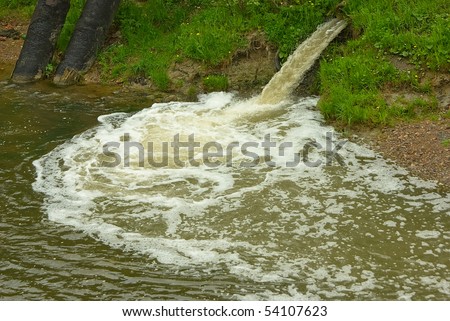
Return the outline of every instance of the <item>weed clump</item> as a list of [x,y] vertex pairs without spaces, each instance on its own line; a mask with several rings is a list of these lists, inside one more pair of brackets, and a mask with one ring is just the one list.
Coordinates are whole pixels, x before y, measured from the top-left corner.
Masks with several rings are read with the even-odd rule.
[[229,86],[228,78],[226,76],[222,75],[210,75],[203,78],[203,85],[204,89],[208,92],[227,91]]

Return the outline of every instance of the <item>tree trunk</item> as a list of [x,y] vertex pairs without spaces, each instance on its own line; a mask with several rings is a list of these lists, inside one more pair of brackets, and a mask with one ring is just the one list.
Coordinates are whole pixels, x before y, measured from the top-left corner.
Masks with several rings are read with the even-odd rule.
[[36,81],[42,78],[46,68],[53,56],[57,40],[65,21],[70,5],[70,0],[39,0],[37,4],[28,30],[26,39],[12,75],[12,81],[18,83],[26,83]]
[[102,46],[106,37],[107,32],[112,22],[121,0],[87,0],[81,16],[76,25],[74,33],[69,44],[64,58],[60,65],[58,66],[54,80],[54,83],[58,85],[70,85],[76,83],[80,80],[82,74],[88,71],[94,63],[98,52]]

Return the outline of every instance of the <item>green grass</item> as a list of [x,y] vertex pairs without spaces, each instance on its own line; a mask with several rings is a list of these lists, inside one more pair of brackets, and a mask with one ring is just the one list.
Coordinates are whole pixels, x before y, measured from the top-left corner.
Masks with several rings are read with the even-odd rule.
[[206,91],[208,92],[227,91],[229,84],[228,79],[226,76],[222,75],[210,75],[203,78],[203,85]]
[[187,57],[200,61],[211,66],[217,66],[223,61],[229,59],[234,51],[238,48],[245,46],[243,34],[248,28],[242,15],[230,15],[230,10],[225,7],[212,7],[201,11],[197,14],[190,21],[181,24],[177,40],[177,49]]
[[[338,9],[339,0],[168,0],[151,0],[145,1],[123,0],[115,20],[114,30],[120,30],[121,40],[105,47],[99,58],[103,79],[126,82],[148,77],[158,88],[165,90],[184,86],[168,76],[168,70],[173,63],[189,59],[200,62],[205,70],[210,70],[211,75],[203,80],[203,90],[226,90],[228,85],[226,77],[220,76],[220,68],[230,62],[237,49],[245,49],[248,45],[247,33],[257,30],[264,32],[270,43],[279,50],[280,57],[284,59],[325,20],[336,15],[343,16],[350,22],[353,38],[349,41],[331,44],[322,59],[319,78],[321,97],[319,106],[327,119],[336,120],[347,126],[358,124],[389,124],[397,119],[412,118],[429,113],[435,113],[437,104],[430,83],[421,82],[421,75],[427,70],[448,72],[450,68],[450,11],[447,0],[348,0]],[[85,0],[72,0],[70,12],[58,43],[58,48],[61,52],[66,48]],[[36,0],[0,0],[0,17],[8,12],[31,12]],[[426,99],[398,102],[388,105],[382,93],[387,90],[403,90],[423,95]],[[415,65],[415,69],[409,72],[397,70],[390,61],[394,56]],[[192,95],[198,91],[191,88]]]
[[[217,0],[197,1],[177,0],[167,1],[157,0],[145,1],[123,0],[114,23],[120,30],[123,40],[106,48],[101,54],[99,59],[104,80],[120,80],[125,81],[143,77],[148,78],[161,89],[168,89],[172,83],[167,74],[168,69],[173,62],[185,59],[192,59],[200,62],[207,68],[213,68],[230,61],[236,49],[248,47],[247,33],[258,29],[264,31],[271,42],[280,48],[280,56],[284,59],[295,49],[299,42],[305,39],[318,25],[324,21],[332,8],[340,0],[318,0],[314,1],[296,0],[291,1],[271,0]],[[85,0],[72,0],[70,11],[58,42],[58,50],[62,52],[67,47]],[[8,7],[20,7],[32,1],[19,1],[15,4],[1,0]]]
[[38,0],[0,0],[0,19],[14,18],[29,19],[33,13],[35,5]]
[[[448,72],[450,65],[450,31],[449,8],[446,0],[418,0],[414,1],[402,0],[349,0],[344,9],[351,21],[355,34],[361,34],[359,38],[333,48],[322,63],[320,72],[322,97],[319,105],[326,118],[339,121],[347,125],[362,124],[387,124],[396,119],[410,118],[436,111],[437,103],[435,99],[427,100],[416,100],[403,104],[388,106],[382,97],[382,88],[396,89],[404,89],[414,92],[431,94],[431,87],[429,83],[421,84],[418,78],[418,71],[429,70]],[[388,60],[389,56],[400,57],[416,65],[416,69],[408,73],[396,70]]]
[[290,1],[294,4],[280,6],[277,10],[269,11],[262,15],[261,19],[262,27],[269,39],[279,47],[279,54],[281,59],[284,60],[292,53],[301,41],[305,40],[314,30],[330,16],[334,15],[333,9],[341,0],[302,1]]
[[198,9],[194,1],[165,1],[157,0],[140,3],[129,0],[123,2],[116,19],[116,23],[120,28],[122,36],[122,42],[111,46],[102,53],[100,59],[105,80],[121,77],[124,82],[137,76],[150,78],[160,89],[167,89],[170,85],[170,80],[167,74],[168,68],[173,62],[182,60],[186,58],[197,60],[208,66],[216,66],[225,60],[230,58],[232,53],[239,47],[243,45],[244,30],[249,30],[241,15],[230,16],[230,8],[226,6],[216,6],[212,4],[206,7],[204,2],[199,2],[204,9]]
[[176,31],[189,12],[189,7],[181,7],[172,2],[157,0],[142,3],[126,0],[121,4],[115,23],[120,27],[122,42],[114,44],[104,50],[99,59],[102,68],[104,80],[119,79],[123,81],[137,77],[148,77],[161,89],[167,89],[171,83],[166,72],[171,63],[177,59],[176,39],[177,35]]
[[365,50],[363,54],[358,52],[353,52],[343,56],[330,58],[322,62],[320,70],[321,87],[322,95],[319,105],[325,117],[337,120],[350,125],[356,123],[368,122],[377,123],[386,123],[390,115],[394,112],[387,107],[380,95],[379,91],[385,83],[389,81],[394,82],[399,78],[399,72],[388,62],[383,60],[372,50]]
[[170,80],[167,75],[167,71],[172,62],[191,59],[201,62],[207,68],[213,68],[229,61],[235,51],[248,45],[246,35],[250,31],[259,29],[266,32],[270,41],[280,48],[280,55],[285,58],[295,49],[299,42],[305,38],[324,20],[331,9],[340,0],[324,0],[311,2],[299,0],[291,1],[222,0],[198,1],[167,1],[155,0],[142,3],[129,0],[125,0],[121,5],[116,21],[122,33],[122,43],[110,46],[101,54],[100,61],[102,66],[104,80],[119,78],[124,81],[137,77],[149,77],[160,89],[167,89],[170,85]]
[[64,51],[68,45],[71,37],[75,28],[76,23],[81,14],[83,8],[86,0],[70,0],[70,8],[66,18],[66,20],[57,43],[57,49],[60,51]]
[[14,9],[26,7],[31,6],[35,7],[33,6],[36,4],[37,0],[0,0],[0,8],[7,8]]
[[445,148],[449,148],[450,146],[450,139],[446,139],[441,142],[441,143]]
[[413,63],[424,64],[432,70],[437,70],[450,65],[450,9],[446,0],[418,0],[414,1],[404,0],[382,0],[374,1],[350,0],[346,10],[347,14],[351,17],[354,28],[363,31],[363,40],[384,52],[401,56],[410,59]]

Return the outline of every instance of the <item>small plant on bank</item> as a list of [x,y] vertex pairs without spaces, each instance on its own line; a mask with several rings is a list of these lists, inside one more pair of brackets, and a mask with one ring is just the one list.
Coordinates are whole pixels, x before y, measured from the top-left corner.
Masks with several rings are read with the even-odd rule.
[[450,146],[450,139],[446,139],[441,142],[441,143],[445,148],[449,148]]
[[203,85],[204,89],[208,92],[227,91],[228,89],[229,84],[228,79],[226,76],[222,75],[210,75],[208,76],[203,78]]
[[46,78],[50,78],[54,72],[55,70],[55,65],[53,63],[49,63],[46,67],[44,73],[44,77]]
[[196,87],[191,85],[187,91],[186,96],[187,94],[187,99],[190,101],[197,101],[198,95],[198,91]]

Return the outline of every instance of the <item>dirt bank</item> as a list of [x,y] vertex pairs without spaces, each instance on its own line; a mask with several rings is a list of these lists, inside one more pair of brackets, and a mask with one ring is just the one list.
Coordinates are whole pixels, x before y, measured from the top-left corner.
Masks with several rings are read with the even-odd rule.
[[5,21],[1,22],[0,20],[0,64],[5,65],[14,65],[19,55],[24,42],[22,37],[26,32],[28,25],[25,23],[18,21]]
[[[450,187],[450,121],[448,116],[450,93],[450,80],[448,74],[437,74],[429,73],[423,77],[430,82],[433,90],[432,95],[437,98],[439,106],[439,115],[433,120],[428,119],[405,123],[400,123],[392,127],[373,129],[361,128],[355,132],[367,143],[386,157],[409,169],[413,174],[426,179],[436,180]],[[232,59],[213,70],[207,69],[195,62],[189,61],[174,64],[169,71],[170,78],[178,80],[176,85],[171,87],[166,99],[189,99],[202,91],[202,80],[204,76],[212,74],[222,74],[227,76],[229,80],[229,90],[236,91],[249,95],[258,93],[274,74],[274,62],[275,48],[271,47],[265,39],[263,34],[257,32],[249,35],[248,47],[235,53]],[[0,74],[4,75],[12,70],[23,44],[22,37],[0,37]],[[15,30],[25,35],[27,27],[25,23],[17,21],[0,22],[0,30]],[[139,80],[128,84],[123,84],[124,90],[145,90],[150,93],[155,87],[146,81]],[[385,97],[387,101],[391,100],[395,101],[413,99],[418,98],[408,93],[387,91]],[[86,77],[86,82],[95,83],[100,81],[98,67],[94,67]],[[401,69],[412,67],[393,61],[397,68]],[[302,90],[306,85],[300,87],[299,92],[305,94]]]
[[365,130],[361,130],[357,132],[357,136],[385,157],[394,161],[398,164],[407,169],[413,174],[421,178],[435,180],[445,185],[450,186],[450,122],[447,118],[438,120],[424,120],[405,123],[400,123],[393,127],[387,127],[379,129]]
[[[393,91],[388,87],[382,91],[387,104],[408,104],[418,99],[429,102],[435,101],[436,109],[432,116],[406,122],[400,122],[391,127],[369,130],[362,129],[358,132],[373,148],[388,158],[393,160],[400,165],[408,169],[414,174],[425,179],[430,179],[438,181],[443,184],[450,186],[450,74],[441,72],[420,72],[420,83],[429,85],[431,90],[426,93],[419,93],[404,89]],[[391,61],[396,68],[403,71],[413,71],[416,67],[399,58],[391,57]]]

